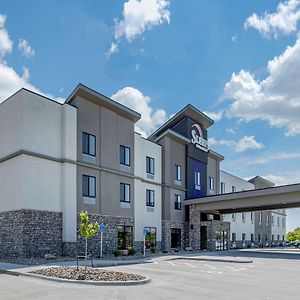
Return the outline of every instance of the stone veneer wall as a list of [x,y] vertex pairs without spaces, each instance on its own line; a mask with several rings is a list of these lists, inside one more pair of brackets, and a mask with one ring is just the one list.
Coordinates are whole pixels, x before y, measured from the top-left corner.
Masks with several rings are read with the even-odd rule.
[[1,212],[0,215],[0,258],[14,258],[19,257],[23,258],[38,257],[43,257],[45,254],[50,253],[56,255],[61,255],[62,251],[62,214],[58,212],[54,212],[34,210],[22,209],[17,211]]
[[[117,249],[117,236],[118,232],[117,229],[118,225],[125,226],[132,226],[133,247],[139,247],[134,241],[134,217],[113,216],[92,214],[89,215],[90,222],[98,222],[99,224],[104,223],[105,225],[105,230],[103,236],[103,254],[111,254],[113,250]],[[77,215],[77,243],[64,243],[63,248],[63,254],[67,256],[71,256],[80,255],[84,254],[85,248],[85,240],[79,235],[80,221],[79,212]],[[101,244],[100,233],[93,238],[89,240],[88,247],[88,252],[93,254],[93,256],[99,256],[101,251],[100,252]]]
[[195,250],[200,250],[201,248],[200,229],[201,225],[201,212],[197,210],[196,211],[195,205],[190,205],[189,208],[189,222],[187,230],[187,238],[188,236],[187,243],[187,247],[191,247]]
[[218,231],[227,231],[227,241],[228,249],[230,249],[230,222],[227,222],[214,220],[212,221],[203,221],[201,222],[201,226],[207,226],[207,250],[210,251],[216,251],[216,242],[215,233]]
[[164,220],[162,222],[162,242],[161,249],[166,251],[170,251],[171,249],[171,229],[174,228],[181,229],[181,248],[185,248],[186,242],[186,228],[187,224],[185,223],[179,222],[175,222]]

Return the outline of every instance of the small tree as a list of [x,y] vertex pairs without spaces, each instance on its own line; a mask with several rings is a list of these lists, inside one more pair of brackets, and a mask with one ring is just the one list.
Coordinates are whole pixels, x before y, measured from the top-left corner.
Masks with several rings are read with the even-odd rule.
[[287,241],[292,242],[296,241],[300,241],[300,228],[296,228],[294,231],[290,232],[288,232],[287,237],[286,236]]
[[96,235],[97,232],[99,232],[99,226],[98,222],[93,223],[89,223],[89,219],[88,214],[89,213],[81,211],[80,214],[80,222],[81,220],[80,229],[80,235],[85,238],[85,259],[87,259],[87,256],[88,240]]

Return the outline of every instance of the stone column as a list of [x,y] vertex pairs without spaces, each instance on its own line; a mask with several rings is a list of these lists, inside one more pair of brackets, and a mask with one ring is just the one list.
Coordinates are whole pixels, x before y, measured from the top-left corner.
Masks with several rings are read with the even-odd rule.
[[187,234],[188,238],[188,246],[193,248],[195,250],[200,250],[201,248],[200,228],[201,220],[201,212],[196,209],[196,205],[190,205],[189,208],[189,215],[188,230]]

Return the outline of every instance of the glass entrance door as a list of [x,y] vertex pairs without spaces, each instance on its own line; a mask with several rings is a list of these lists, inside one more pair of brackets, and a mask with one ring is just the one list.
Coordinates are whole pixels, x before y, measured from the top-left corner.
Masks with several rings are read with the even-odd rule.
[[217,251],[228,250],[228,232],[226,231],[216,231],[215,234],[215,248]]

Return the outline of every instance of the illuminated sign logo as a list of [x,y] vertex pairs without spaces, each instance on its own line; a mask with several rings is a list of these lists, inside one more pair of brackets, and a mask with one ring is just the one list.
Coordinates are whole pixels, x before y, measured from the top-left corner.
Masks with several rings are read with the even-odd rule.
[[191,139],[191,143],[195,145],[195,147],[196,147],[201,150],[207,152],[208,150],[208,142],[204,137],[202,129],[198,124],[193,124],[192,127],[191,134],[192,138]]

